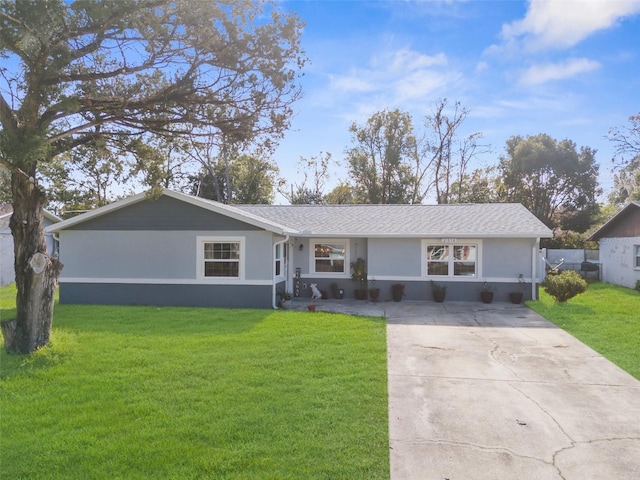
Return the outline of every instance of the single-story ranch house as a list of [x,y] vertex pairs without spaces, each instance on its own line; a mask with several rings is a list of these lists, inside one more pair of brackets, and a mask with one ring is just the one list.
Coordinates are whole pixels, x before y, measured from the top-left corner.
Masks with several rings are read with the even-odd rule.
[[636,284],[640,279],[640,202],[631,202],[588,238],[599,241],[600,260],[602,267],[602,281],[630,288],[634,288]]
[[365,259],[368,287],[381,289],[380,300],[389,300],[392,283],[405,283],[405,299],[431,300],[431,280],[447,287],[446,299],[476,301],[485,282],[493,289],[496,301],[506,301],[509,292],[520,289],[525,299],[537,297],[539,244],[540,238],[552,236],[552,232],[521,204],[406,205],[253,205],[231,206],[165,189],[157,200],[139,194],[51,226],[48,231],[60,236],[60,260],[65,264],[60,279],[60,302],[65,303],[171,305],[240,307],[277,307],[277,291],[288,290],[301,297],[311,297],[311,283],[328,292],[332,283],[345,290],[345,298],[354,297],[354,289],[363,287],[351,279],[351,263]]

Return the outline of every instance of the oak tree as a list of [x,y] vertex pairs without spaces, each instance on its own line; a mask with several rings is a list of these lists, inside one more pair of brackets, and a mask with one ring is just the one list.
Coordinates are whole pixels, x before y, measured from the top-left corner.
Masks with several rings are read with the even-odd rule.
[[289,124],[293,103],[301,93],[296,79],[305,60],[298,44],[302,25],[296,15],[283,11],[279,4],[247,0],[198,1],[184,0],[127,0],[111,1],[89,0],[1,0],[0,5],[0,125],[0,163],[10,171],[14,212],[9,224],[14,238],[17,293],[17,318],[4,328],[7,349],[27,353],[49,343],[54,294],[62,264],[56,259],[47,257],[42,214],[47,195],[39,180],[41,166],[94,140],[123,145],[146,134],[165,135],[197,134],[200,128],[211,128],[242,143],[255,137],[277,141]]
[[598,209],[597,198],[600,192],[598,185],[598,166],[595,160],[595,150],[588,147],[582,147],[578,150],[575,143],[567,139],[558,141],[545,134],[525,137],[513,136],[507,140],[506,154],[500,158],[498,169],[500,180],[498,195],[500,201],[521,203],[549,227],[560,227],[582,232],[589,228]]

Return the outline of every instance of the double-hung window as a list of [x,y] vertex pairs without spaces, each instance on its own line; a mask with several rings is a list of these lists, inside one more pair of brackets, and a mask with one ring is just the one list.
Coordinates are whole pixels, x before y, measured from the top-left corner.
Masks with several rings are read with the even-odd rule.
[[243,239],[235,238],[198,237],[197,247],[198,249],[198,264],[199,277],[205,279],[219,279],[226,280],[241,279],[243,276],[243,256],[244,244]]
[[284,244],[280,243],[280,244],[275,245],[274,264],[274,273],[275,277],[280,277],[284,276],[283,262],[284,252]]
[[344,275],[348,274],[349,263],[348,254],[348,249],[349,245],[347,240],[312,240],[311,245],[313,252],[311,271],[316,274],[327,274]]
[[426,276],[442,277],[446,276],[463,277],[477,277],[479,273],[478,256],[478,244],[474,243],[439,243],[423,242],[423,247],[425,262],[425,272]]
[[634,264],[635,268],[640,268],[640,245],[634,245]]

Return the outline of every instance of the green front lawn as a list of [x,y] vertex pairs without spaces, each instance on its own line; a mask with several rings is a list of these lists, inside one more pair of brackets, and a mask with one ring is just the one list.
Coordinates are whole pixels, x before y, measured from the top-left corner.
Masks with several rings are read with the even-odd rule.
[[[0,353],[0,478],[78,478],[152,478],[279,479],[294,478],[359,479],[389,478],[385,322],[381,319],[317,313],[246,310],[57,305],[51,346],[27,357]],[[3,299],[3,319],[11,314]]]
[[541,288],[539,301],[527,302],[528,306],[571,334],[640,380],[640,293],[634,290],[603,283],[590,284],[586,292],[564,303],[555,303]]

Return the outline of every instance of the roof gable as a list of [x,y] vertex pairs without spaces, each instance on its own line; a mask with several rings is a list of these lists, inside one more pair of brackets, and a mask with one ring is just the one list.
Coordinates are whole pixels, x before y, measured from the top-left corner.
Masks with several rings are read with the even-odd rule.
[[602,238],[640,237],[640,202],[636,201],[628,204],[624,207],[600,228],[589,237],[589,240],[598,240]]
[[283,234],[289,232],[286,227],[237,209],[230,206],[168,190],[164,190],[157,203],[147,197],[144,192],[61,222],[48,228],[52,232],[69,229],[116,230],[158,230],[165,229],[186,230],[209,230],[260,229],[271,231],[278,234]]

